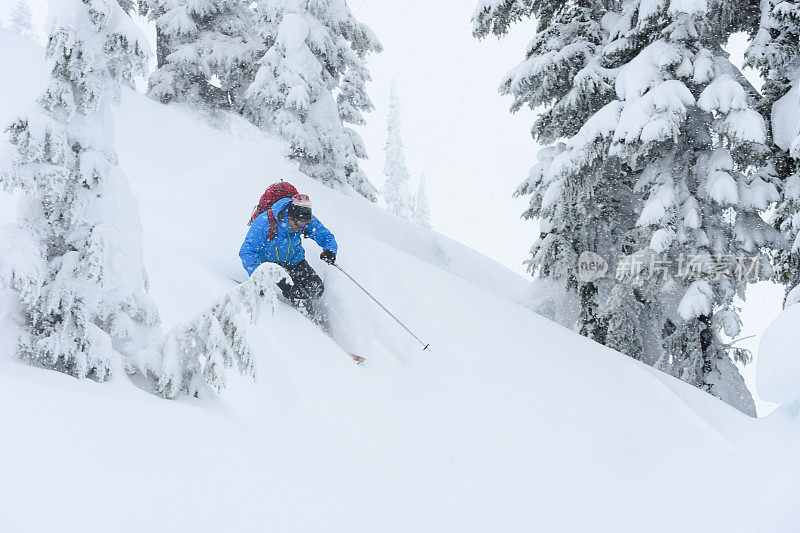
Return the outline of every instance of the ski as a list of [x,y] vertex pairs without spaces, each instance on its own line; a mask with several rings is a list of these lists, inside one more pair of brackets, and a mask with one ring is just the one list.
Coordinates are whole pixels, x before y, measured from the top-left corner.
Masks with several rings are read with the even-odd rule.
[[360,356],[349,352],[346,352],[350,357],[353,361],[355,361],[357,365],[361,365],[365,363],[366,362],[366,358]]

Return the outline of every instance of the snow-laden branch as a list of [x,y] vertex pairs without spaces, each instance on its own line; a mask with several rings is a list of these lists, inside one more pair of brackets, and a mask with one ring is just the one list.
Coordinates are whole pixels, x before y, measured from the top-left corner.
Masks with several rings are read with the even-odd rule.
[[247,339],[247,327],[257,324],[265,303],[273,314],[278,300],[276,283],[285,277],[285,271],[277,265],[266,262],[256,270],[247,282],[230,291],[199,316],[188,322],[174,328],[155,344],[135,354],[128,367],[128,372],[148,375],[156,380],[155,391],[166,398],[175,398],[182,390],[193,396],[197,396],[201,390],[209,388],[218,393],[225,387],[227,380],[227,371],[235,367],[240,374],[255,378],[256,371],[251,349]]

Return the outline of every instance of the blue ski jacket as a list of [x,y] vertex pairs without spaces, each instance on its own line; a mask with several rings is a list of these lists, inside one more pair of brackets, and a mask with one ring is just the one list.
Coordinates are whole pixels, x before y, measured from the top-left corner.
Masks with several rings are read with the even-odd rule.
[[299,232],[293,232],[289,226],[286,217],[285,209],[293,199],[285,198],[276,202],[271,208],[277,223],[277,228],[273,239],[267,240],[270,224],[267,212],[262,213],[251,225],[239,252],[243,267],[251,275],[263,262],[269,262],[293,266],[301,262],[305,257],[305,252],[301,240],[301,235],[311,238],[325,250],[337,251],[338,246],[333,235],[316,217],[312,216],[312,222],[306,229]]

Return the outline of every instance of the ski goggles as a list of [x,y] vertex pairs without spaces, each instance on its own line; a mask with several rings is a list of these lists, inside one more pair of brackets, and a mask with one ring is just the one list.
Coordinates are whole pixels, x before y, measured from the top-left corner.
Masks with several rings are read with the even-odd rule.
[[292,218],[292,220],[299,228],[304,229],[308,227],[311,223],[312,221],[309,219],[301,218],[297,218],[299,219]]
[[312,223],[312,213],[310,207],[301,206],[290,204],[288,208],[288,216],[300,227],[304,229]]

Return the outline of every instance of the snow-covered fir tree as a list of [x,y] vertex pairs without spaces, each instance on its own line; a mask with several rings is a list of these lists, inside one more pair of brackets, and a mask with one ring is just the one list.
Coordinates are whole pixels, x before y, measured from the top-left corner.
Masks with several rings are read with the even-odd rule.
[[492,33],[499,37],[505,35],[513,24],[524,18],[532,17],[537,20],[537,32],[527,48],[525,60],[505,76],[500,89],[502,95],[513,95],[512,113],[525,106],[535,109],[543,108],[531,130],[534,137],[541,145],[551,144],[559,139],[572,136],[582,127],[587,117],[612,97],[614,72],[603,65],[599,53],[608,33],[607,26],[613,22],[620,0],[571,1],[511,0],[480,0],[472,16],[473,35],[481,39]]
[[[554,285],[555,300],[543,300],[551,314],[561,318],[578,315],[577,329],[587,336],[657,366],[754,415],[754,404],[730,356],[746,361],[746,352],[728,349],[720,333],[735,337],[740,327],[734,296],[744,297],[747,270],[766,267],[760,249],[780,245],[780,237],[759,215],[777,199],[777,189],[765,173],[753,170],[766,156],[765,123],[752,106],[755,93],[720,49],[732,32],[748,28],[753,2],[627,0],[623,2],[480,2],[473,18],[475,35],[504,34],[511,22],[535,15],[540,28],[528,49],[527,60],[508,75],[500,90],[515,97],[514,110],[525,104],[545,109],[531,131],[542,144],[566,139],[540,152],[538,163],[516,193],[532,197],[526,216],[541,219],[542,235],[532,248],[531,271]],[[576,272],[577,255],[590,249],[610,260],[610,274],[594,282],[582,282]],[[677,275],[695,267],[701,265],[695,275]],[[577,312],[565,313],[563,306],[577,306]],[[715,271],[722,262],[728,267],[724,272]]]
[[[760,106],[762,113],[772,124],[773,153],[770,162],[763,171],[780,182],[782,195],[774,219],[776,226],[788,240],[789,248],[777,253],[777,277],[787,288],[787,304],[800,301],[800,290],[795,289],[800,285],[800,0],[763,0],[760,25],[746,53],[747,62],[759,69],[764,82]],[[789,293],[794,289],[797,293],[790,298]]]
[[766,157],[766,124],[754,107],[753,90],[720,48],[736,28],[729,3],[627,0],[606,50],[623,58],[616,80],[616,100],[606,105],[589,122],[602,118],[604,136],[614,140],[608,155],[619,158],[637,179],[636,188],[645,198],[636,223],[648,241],[649,266],[640,267],[629,257],[630,274],[636,275],[644,268],[648,276],[660,275],[662,282],[640,288],[641,299],[651,308],[658,304],[664,317],[663,352],[655,366],[717,396],[745,412],[755,415],[754,403],[731,357],[746,363],[747,353],[729,349],[720,334],[735,337],[741,329],[734,297],[744,298],[746,283],[769,269],[767,261],[759,254],[764,247],[781,246],[781,237],[759,216],[778,198],[776,185],[752,168]]
[[208,389],[218,394],[226,385],[228,370],[235,367],[240,374],[255,378],[256,370],[250,346],[247,340],[247,328],[257,322],[265,303],[274,314],[278,301],[276,283],[287,276],[285,272],[279,265],[264,262],[247,281],[228,293],[193,321],[175,328],[164,336],[161,341],[139,351],[129,360],[129,370],[154,378],[156,391],[164,397],[173,398],[181,392],[194,396],[199,396]]
[[365,126],[366,122],[363,113],[372,111],[374,107],[366,91],[366,83],[370,81],[371,77],[366,66],[366,55],[368,51],[364,49],[354,53],[361,54],[357,60],[352,60],[342,79],[341,88],[337,97],[337,103],[339,110],[339,117],[344,126],[344,131],[347,138],[344,169],[346,182],[352,185],[359,184],[358,189],[362,195],[372,200],[376,200],[376,191],[360,167],[360,160],[368,158],[362,137],[350,126]]
[[[618,161],[604,157],[603,148],[592,145],[601,123],[586,124],[590,116],[613,98],[615,71],[602,54],[619,1],[550,2],[519,0],[494,1],[481,0],[473,14],[473,34],[480,39],[490,34],[504,35],[512,24],[526,17],[533,17],[538,21],[537,32],[527,48],[525,60],[506,75],[500,88],[501,94],[513,96],[512,113],[524,106],[542,110],[531,130],[535,140],[542,145],[554,145],[539,153],[539,161],[515,194],[531,196],[530,206],[522,216],[541,221],[541,235],[532,248],[528,268],[541,282],[549,284],[551,297],[543,299],[540,311],[559,321],[600,342],[604,341],[606,328],[598,313],[611,285],[608,279],[582,281],[578,275],[578,257],[585,252],[597,252],[610,259],[621,253],[627,242],[627,230],[631,225],[632,181]],[[556,141],[567,138],[575,150],[567,152]]]
[[383,189],[383,195],[390,211],[402,218],[410,220],[413,216],[413,202],[409,187],[409,178],[400,128],[401,124],[399,100],[396,83],[392,82],[390,93],[390,99],[387,123],[387,139],[385,147],[386,154],[384,172],[386,179]]
[[345,125],[363,123],[362,112],[372,108],[364,88],[369,75],[366,65],[367,56],[382,49],[374,33],[365,25],[357,21],[344,0],[264,0],[258,4],[258,27],[267,50],[258,63],[259,68],[255,80],[248,89],[244,113],[255,124],[284,138],[289,145],[289,156],[298,161],[303,172],[331,187],[349,186],[370,200],[376,200],[376,190],[358,166],[358,160],[366,156],[363,144],[357,134]]
[[32,20],[32,14],[29,6],[27,0],[17,0],[12,8],[9,20],[9,29],[16,33],[29,38],[35,38],[35,31]]
[[431,228],[431,212],[426,190],[426,181],[424,176],[421,176],[418,183],[417,191],[414,197],[413,220],[418,224],[424,227]]
[[21,206],[19,223],[6,230],[15,235],[17,255],[0,257],[0,282],[14,289],[23,315],[25,334],[19,341],[18,356],[33,363],[77,376],[105,380],[119,364],[119,354],[125,355],[151,341],[158,333],[159,316],[147,292],[147,281],[142,259],[141,234],[137,204],[118,165],[111,108],[123,84],[131,85],[133,76],[143,73],[146,63],[146,41],[115,0],[54,0],[50,2],[52,25],[46,51],[53,65],[48,86],[39,100],[39,108],[15,120],[7,130],[18,152],[11,168],[2,173],[5,190],[22,189],[27,205]]
[[151,75],[149,81],[149,95],[163,102],[186,102],[202,109],[219,109],[239,112],[243,104],[243,94],[254,78],[257,58],[263,53],[263,45],[254,30],[255,17],[246,0],[144,0],[140,9],[156,22],[158,67]]

